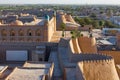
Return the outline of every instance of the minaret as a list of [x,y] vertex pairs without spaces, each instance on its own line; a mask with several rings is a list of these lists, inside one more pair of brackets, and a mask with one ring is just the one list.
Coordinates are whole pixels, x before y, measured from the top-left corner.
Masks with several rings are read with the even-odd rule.
[[50,18],[49,15],[45,15],[45,19],[44,26],[44,41],[48,41],[48,32],[49,22]]
[[56,25],[57,27],[56,20],[56,11],[53,11],[54,23],[54,27],[55,25],[54,30],[55,32],[56,30]]

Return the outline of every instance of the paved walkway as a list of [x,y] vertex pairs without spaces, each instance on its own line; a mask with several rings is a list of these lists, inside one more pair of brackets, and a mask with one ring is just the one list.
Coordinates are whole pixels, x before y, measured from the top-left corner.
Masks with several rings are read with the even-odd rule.
[[59,63],[58,59],[58,55],[57,51],[52,51],[50,54],[49,61],[55,62],[54,63],[54,76],[55,80],[60,80],[62,75],[62,74]]

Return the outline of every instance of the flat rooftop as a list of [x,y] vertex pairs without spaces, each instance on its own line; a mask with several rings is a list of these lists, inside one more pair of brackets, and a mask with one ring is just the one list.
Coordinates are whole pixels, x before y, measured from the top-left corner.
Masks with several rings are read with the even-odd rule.
[[34,21],[22,23],[24,22],[17,20],[10,23],[5,24],[1,24],[0,26],[6,26],[8,25],[11,26],[9,25],[14,26],[12,25],[17,26],[24,26],[28,25],[28,26],[32,25],[43,26],[45,22],[45,19],[37,19]]
[[97,42],[101,44],[102,45],[114,45],[112,43],[106,40],[98,40]]
[[1,74],[6,70],[8,66],[0,66],[0,74]]
[[25,67],[38,68],[50,68],[52,65],[52,63],[46,62],[24,62],[26,63],[22,66]]
[[30,68],[26,68],[16,67],[13,71],[6,79],[7,80],[41,80],[43,78],[44,74],[47,74],[49,70],[50,69],[42,69]]

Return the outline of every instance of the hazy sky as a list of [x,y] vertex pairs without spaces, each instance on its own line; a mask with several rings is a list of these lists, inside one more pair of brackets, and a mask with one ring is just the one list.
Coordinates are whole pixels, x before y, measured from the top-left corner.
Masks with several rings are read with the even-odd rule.
[[113,5],[117,4],[116,5],[120,4],[120,0],[0,0],[0,4],[54,4],[52,3],[59,4],[115,4]]

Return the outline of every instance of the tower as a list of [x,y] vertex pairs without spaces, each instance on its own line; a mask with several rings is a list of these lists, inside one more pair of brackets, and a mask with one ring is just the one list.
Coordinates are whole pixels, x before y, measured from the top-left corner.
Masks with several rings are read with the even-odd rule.
[[44,41],[48,41],[48,36],[49,38],[48,34],[48,30],[49,22],[50,18],[49,15],[45,15],[44,28]]

